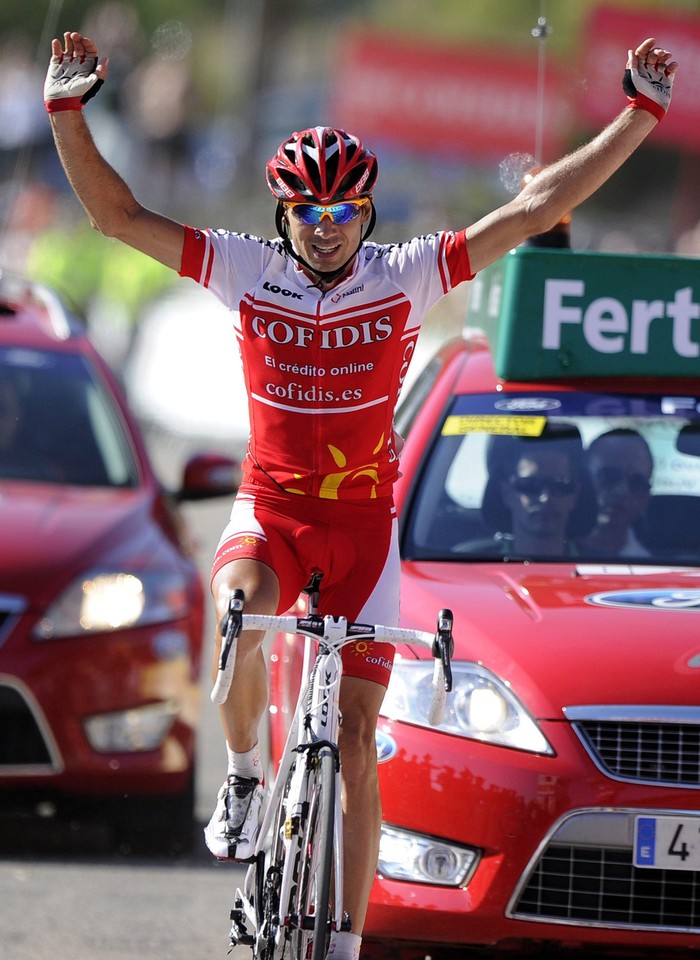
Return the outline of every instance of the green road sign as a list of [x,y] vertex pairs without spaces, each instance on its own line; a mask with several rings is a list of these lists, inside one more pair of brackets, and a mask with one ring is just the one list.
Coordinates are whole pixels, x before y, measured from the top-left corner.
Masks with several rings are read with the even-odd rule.
[[473,280],[467,325],[484,329],[491,343],[497,375],[503,379],[524,381],[587,377],[651,377],[700,378],[700,260],[670,256],[625,255],[523,247],[515,249],[481,273]]

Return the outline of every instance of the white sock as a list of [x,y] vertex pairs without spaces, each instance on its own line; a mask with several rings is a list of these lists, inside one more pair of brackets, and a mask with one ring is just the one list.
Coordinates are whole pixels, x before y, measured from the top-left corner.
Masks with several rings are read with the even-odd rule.
[[248,778],[255,778],[261,782],[263,778],[259,742],[248,751],[242,753],[232,751],[227,742],[228,767],[227,772],[228,775],[236,775]]
[[326,957],[336,960],[359,960],[360,949],[362,940],[362,936],[349,932],[342,931],[340,932],[334,931],[331,933],[329,949]]

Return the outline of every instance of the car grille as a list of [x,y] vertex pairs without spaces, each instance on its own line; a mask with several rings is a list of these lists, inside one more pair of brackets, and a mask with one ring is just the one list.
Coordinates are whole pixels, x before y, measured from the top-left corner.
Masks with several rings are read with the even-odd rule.
[[631,839],[635,812],[587,812],[572,815],[556,828],[548,842],[536,857],[508,911],[512,918],[587,926],[700,932],[700,874],[692,871],[640,868],[634,866]]
[[17,687],[7,684],[0,684],[0,774],[44,773],[54,771],[57,767],[56,756],[42,730],[35,713],[24,694]]
[[587,721],[574,726],[603,771],[625,780],[671,784],[687,787],[700,787],[700,727],[692,724],[675,723],[627,722],[605,722]]
[[515,914],[520,917],[576,922],[587,925],[625,926],[679,929],[700,928],[700,900],[697,895],[700,877],[697,873],[656,869],[638,869],[633,866],[631,851],[582,848],[552,845],[540,860],[516,907]]
[[615,779],[645,784],[655,784],[696,789],[700,787],[700,706],[621,705],[583,705],[564,708],[564,712],[572,727],[598,768],[605,774]]

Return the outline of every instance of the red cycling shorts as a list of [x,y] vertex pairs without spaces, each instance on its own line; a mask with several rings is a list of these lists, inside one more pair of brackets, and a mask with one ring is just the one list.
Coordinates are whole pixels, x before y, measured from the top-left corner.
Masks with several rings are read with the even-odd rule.
[[[232,510],[230,522],[223,532],[213,562],[212,577],[227,563],[243,558],[259,560],[275,571],[280,587],[279,614],[291,609],[314,572],[323,572],[318,613],[328,613],[361,623],[397,625],[399,615],[400,565],[398,547],[398,528],[393,500],[386,498],[364,501],[342,501],[307,497],[275,490],[247,481],[241,485]],[[394,656],[394,644],[358,640],[343,647],[344,675],[371,680],[387,687]]]

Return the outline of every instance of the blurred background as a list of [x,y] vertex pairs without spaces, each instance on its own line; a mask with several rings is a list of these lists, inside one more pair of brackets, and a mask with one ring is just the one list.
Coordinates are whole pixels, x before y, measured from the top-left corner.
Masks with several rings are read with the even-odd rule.
[[[137,413],[154,427],[190,438],[214,438],[224,446],[241,448],[246,430],[229,317],[213,299],[146,258],[94,233],[71,193],[56,157],[41,96],[51,39],[73,28],[91,37],[110,62],[108,82],[86,110],[97,144],[144,204],[183,222],[273,236],[274,206],[263,176],[265,162],[291,131],[315,124],[343,126],[358,134],[379,157],[380,175],[376,196],[378,241],[405,240],[419,233],[464,226],[510,198],[528,167],[553,160],[591,136],[624,105],[621,78],[628,47],[651,35],[674,52],[682,66],[669,117],[615,178],[575,213],[571,244],[578,249],[677,253],[695,257],[700,249],[700,0],[392,0],[4,0],[0,9],[0,267],[52,285],[84,315],[100,348],[123,375]],[[460,330],[468,289],[439,304],[430,326],[435,340]],[[231,403],[237,411],[232,433]]]

